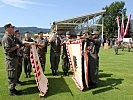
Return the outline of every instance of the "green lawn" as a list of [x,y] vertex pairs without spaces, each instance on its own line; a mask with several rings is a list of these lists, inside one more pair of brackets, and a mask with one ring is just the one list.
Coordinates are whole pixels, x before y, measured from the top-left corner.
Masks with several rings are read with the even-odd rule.
[[90,90],[86,89],[83,92],[78,89],[71,78],[72,76],[71,71],[69,77],[62,77],[62,71],[61,64],[60,62],[59,71],[59,76],[53,77],[51,74],[49,59],[49,51],[47,54],[46,69],[45,74],[47,77],[49,81],[49,89],[47,93],[43,99],[38,96],[39,92],[34,79],[33,73],[32,71],[32,76],[33,77],[24,79],[24,72],[22,72],[21,79],[21,81],[25,82],[25,85],[15,87],[19,90],[22,90],[22,95],[18,96],[12,97],[9,96],[7,80],[7,74],[5,68],[4,53],[3,55],[2,47],[0,47],[0,100],[38,100],[42,99],[49,100],[133,100],[133,49],[132,52],[127,52],[127,50],[123,51],[119,50],[119,55],[115,55],[113,49],[111,49],[105,50],[101,48],[100,55],[99,53],[100,59],[99,79],[99,81],[98,88]]

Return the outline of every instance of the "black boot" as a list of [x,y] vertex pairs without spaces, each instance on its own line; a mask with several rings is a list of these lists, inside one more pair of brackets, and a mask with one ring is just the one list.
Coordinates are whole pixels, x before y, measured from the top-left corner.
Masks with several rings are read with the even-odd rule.
[[15,91],[15,89],[11,89],[10,92],[10,96],[16,96],[17,95]]
[[69,76],[69,74],[67,70],[66,72],[66,76]]
[[52,75],[55,76],[55,72],[56,71],[52,70]]
[[66,76],[66,72],[64,70],[63,76]]
[[56,69],[55,71],[55,75],[58,76],[57,71]]

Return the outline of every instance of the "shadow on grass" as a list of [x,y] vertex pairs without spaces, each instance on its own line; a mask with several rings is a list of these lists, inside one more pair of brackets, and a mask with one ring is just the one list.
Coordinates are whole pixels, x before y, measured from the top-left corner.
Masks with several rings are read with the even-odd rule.
[[101,73],[99,73],[99,78],[107,77],[111,77],[113,74]]
[[49,87],[48,92],[45,97],[46,98],[52,95],[61,94],[59,93],[64,93],[68,92],[71,93],[72,97],[73,95],[71,91],[65,81],[63,77],[57,77],[59,78],[53,77],[49,78],[48,77],[49,82],[49,86],[47,87]]
[[27,95],[32,94],[39,93],[38,87],[36,86],[32,86],[34,87],[29,87],[25,89],[22,90],[22,95]]
[[[57,72],[58,76],[60,76],[64,75],[63,71],[61,71],[63,72],[59,71]],[[45,73],[45,76],[53,76],[52,73],[53,72],[49,73]],[[69,72],[69,75],[73,75],[73,73],[71,72]]]
[[118,85],[123,83],[121,82],[125,79],[118,78],[120,79],[110,78],[105,79],[107,80],[99,80],[98,88],[103,87],[103,88],[95,90],[92,92],[94,95],[100,93],[108,91],[114,89],[120,89],[116,87]]
[[29,81],[25,81],[24,80],[23,85],[31,85],[36,84],[36,81],[34,80],[27,80]]

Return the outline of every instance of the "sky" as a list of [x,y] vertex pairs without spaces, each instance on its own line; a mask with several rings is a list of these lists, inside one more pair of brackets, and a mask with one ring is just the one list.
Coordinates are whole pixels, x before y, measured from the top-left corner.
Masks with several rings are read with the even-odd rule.
[[110,5],[112,2],[117,1],[124,1],[125,3],[125,8],[127,8],[127,15],[131,14],[132,16],[133,14],[133,0],[0,0],[0,27],[2,27],[6,24],[11,23],[15,26],[18,27],[33,27],[46,28],[50,28],[50,24],[54,21],[62,20],[65,19],[77,16],[79,16],[87,14],[94,13],[99,11],[106,6]]

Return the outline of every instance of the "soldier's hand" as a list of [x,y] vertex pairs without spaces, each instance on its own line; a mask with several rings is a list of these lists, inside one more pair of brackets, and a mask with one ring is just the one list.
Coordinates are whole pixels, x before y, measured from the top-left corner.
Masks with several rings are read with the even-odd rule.
[[15,45],[17,46],[15,47],[20,48],[20,45],[18,44]]

